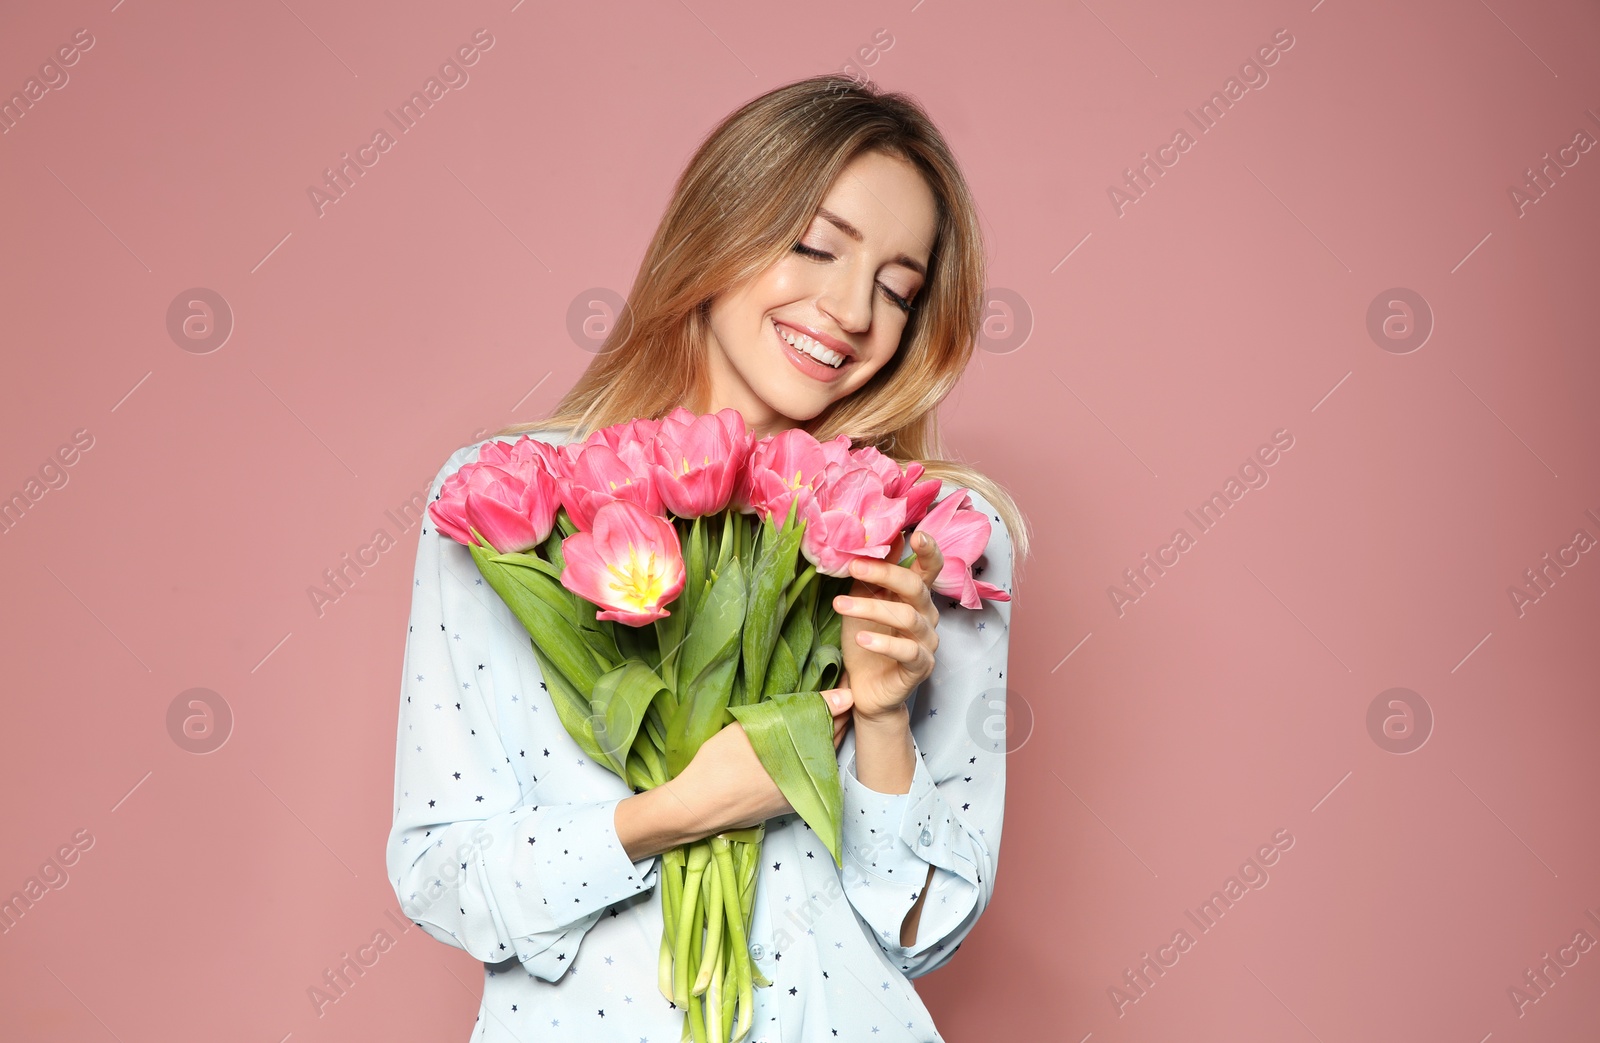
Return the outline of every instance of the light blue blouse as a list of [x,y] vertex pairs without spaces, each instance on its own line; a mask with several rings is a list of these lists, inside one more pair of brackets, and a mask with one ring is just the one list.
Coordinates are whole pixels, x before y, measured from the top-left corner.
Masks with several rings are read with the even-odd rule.
[[[557,718],[525,629],[478,572],[469,551],[425,520],[420,536],[400,693],[394,819],[386,850],[387,871],[404,913],[428,934],[481,960],[487,970],[482,1003],[470,1040],[488,1043],[567,1040],[678,1043],[685,1014],[659,993],[657,971],[662,922],[657,855],[632,862],[617,839],[613,808],[633,791],[621,778],[585,756]],[[1005,776],[1004,719],[1010,602],[985,601],[977,611],[935,594],[940,616],[935,670],[911,697],[911,727],[918,756],[908,794],[874,792],[855,778],[855,730],[847,730],[838,752],[843,793],[843,869],[797,813],[768,819],[749,938],[751,955],[772,986],[757,988],[749,1043],[820,1043],[833,1040],[942,1041],[911,981],[950,961],[993,895],[1003,815]],[[1010,592],[1013,547],[994,506],[973,491],[970,502],[992,518],[991,540],[975,568],[984,580]],[[929,864],[935,867],[914,945],[899,945],[901,924],[922,890]],[[455,451],[431,484],[430,503],[448,475],[476,457],[485,440]],[[572,440],[570,431],[547,429],[531,436],[557,444]]]

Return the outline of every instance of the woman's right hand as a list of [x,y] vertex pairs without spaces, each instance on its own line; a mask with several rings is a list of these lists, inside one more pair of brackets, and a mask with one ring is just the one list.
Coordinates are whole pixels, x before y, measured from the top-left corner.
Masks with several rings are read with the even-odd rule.
[[[795,811],[761,763],[739,721],[730,722],[700,746],[694,758],[671,783],[693,807],[706,809],[696,829],[704,828],[703,835],[757,825],[769,818]],[[847,687],[824,691],[832,716],[835,747],[837,751],[853,718],[851,693]]]

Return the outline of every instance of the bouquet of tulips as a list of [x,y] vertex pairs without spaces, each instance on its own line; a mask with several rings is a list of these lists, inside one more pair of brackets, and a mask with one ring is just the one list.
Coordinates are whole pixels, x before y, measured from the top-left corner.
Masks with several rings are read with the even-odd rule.
[[[467,546],[483,576],[525,626],[560,721],[582,750],[639,791],[662,785],[682,771],[707,739],[737,719],[763,766],[840,865],[842,798],[831,717],[823,695],[842,672],[841,621],[832,599],[850,587],[849,563],[856,557],[884,558],[908,527],[930,534],[946,560],[932,587],[972,609],[1010,595],[972,577],[971,563],[987,544],[990,519],[968,506],[965,489],[932,506],[941,484],[869,447],[852,450],[846,434],[824,444],[798,428],[756,440],[735,409],[700,416],[680,408],[659,420],[638,419],[597,431],[581,443],[557,446],[530,438],[484,444],[477,461],[448,476],[429,510],[440,531]],[[752,1021],[753,987],[770,985],[747,953],[763,825],[715,834],[661,854],[663,920],[659,983],[662,994],[686,1013],[685,1037],[696,1042],[742,1040]]]

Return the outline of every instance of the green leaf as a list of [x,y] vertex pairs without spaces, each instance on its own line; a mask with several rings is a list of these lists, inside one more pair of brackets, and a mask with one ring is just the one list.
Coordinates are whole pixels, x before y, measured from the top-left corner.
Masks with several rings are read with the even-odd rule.
[[571,684],[587,699],[601,673],[583,633],[558,609],[548,588],[553,582],[538,571],[491,561],[495,552],[479,547],[468,547],[481,573],[531,635],[538,635],[535,642]]
[[842,674],[842,651],[837,645],[818,644],[813,650],[802,673],[799,688],[803,690],[815,690],[823,691],[838,687],[837,680]]
[[[541,546],[543,558],[548,561],[559,570],[564,570],[565,565],[562,545],[566,535],[560,525],[553,527],[549,535]],[[565,516],[564,510],[558,512],[558,519]]]
[[520,552],[512,552],[503,554],[494,554],[489,560],[499,563],[532,568],[542,572],[559,582],[561,574],[561,569],[540,557],[536,555]]
[[[812,649],[816,630],[814,612],[819,589],[817,583],[810,583],[800,592],[799,596],[791,606],[783,627],[782,640],[787,646],[795,662],[797,673],[803,670]],[[769,691],[780,692],[806,689],[812,686],[799,684],[798,680],[786,688],[782,687],[772,688],[769,683]]]
[[725,712],[739,666],[740,633],[744,622],[747,596],[743,568],[737,558],[729,560],[726,567],[717,574],[711,589],[696,614],[681,651],[679,703],[667,730],[669,775],[675,777],[684,768],[707,738],[723,726]]
[[522,574],[514,572],[509,574],[560,611],[578,629],[594,637],[589,643],[607,658],[609,664],[629,657],[617,648],[617,634],[624,626],[613,621],[598,619],[595,605],[563,586],[559,581],[564,568],[564,558],[560,552],[560,542],[553,533],[545,545],[554,549],[553,560],[547,561],[535,555],[523,553],[494,554],[487,559],[498,564],[531,570],[549,579],[549,583],[539,583]]
[[780,637],[774,650],[769,666],[765,682],[767,689],[765,695],[770,695],[795,691],[799,688],[800,675],[799,669],[786,637]]
[[742,525],[742,513],[730,508],[722,512],[723,526],[720,546],[716,563],[712,568],[713,572],[724,571],[729,561],[735,557],[735,547],[737,532],[736,525]]
[[838,866],[842,866],[841,847],[842,792],[832,731],[832,717],[819,691],[806,691],[777,695],[754,704],[729,708],[741,724],[762,764],[792,806],[826,845]]
[[624,625],[615,627],[613,634],[619,653],[619,663],[636,658],[654,670],[656,665],[649,661],[658,649],[654,634],[646,635],[645,628]]
[[638,757],[645,763],[651,782],[651,787],[661,785],[668,781],[665,769],[664,756],[656,745],[650,742],[637,742],[629,757]]
[[667,615],[654,621],[656,651],[651,658],[659,654],[658,673],[674,693],[680,689],[679,668],[684,634],[693,617],[693,610],[689,604],[694,600],[687,597],[688,587],[686,583],[685,591],[673,604]]
[[631,787],[641,792],[648,789],[653,788],[654,782],[643,759],[637,752],[630,752],[626,765],[626,775],[625,779]]
[[[518,562],[491,561],[504,570],[506,576],[561,614],[589,648],[601,674],[626,657],[618,646],[617,632],[625,626],[611,620],[599,620],[595,604],[567,590],[557,579],[550,578],[544,570],[530,568]],[[530,632],[539,633],[530,627]]]
[[[848,589],[853,582],[850,578],[837,578],[818,575],[813,601],[806,602],[814,605],[812,643],[801,673],[801,689],[817,688],[823,690],[836,686],[836,682],[824,683],[823,676],[836,677],[842,675],[843,663],[840,646],[842,633],[842,618],[833,607],[833,598]],[[796,605],[797,610],[804,605]]]
[[827,591],[828,596],[824,602],[820,597],[817,606],[818,618],[816,645],[825,645],[840,646],[842,631],[842,618],[833,606],[833,597],[843,590]]
[[612,770],[627,781],[626,761],[653,697],[666,686],[650,667],[641,660],[631,659],[601,677],[595,687],[591,703],[591,726],[597,743]]
[[688,629],[680,650],[680,692],[688,692],[697,678],[719,660],[737,651],[739,638],[746,614],[747,596],[743,566],[732,558],[726,567],[713,574],[712,589],[708,591]]
[[[796,564],[805,528],[804,524],[794,524],[799,502],[798,497],[793,499],[786,524],[780,533],[774,518],[770,517],[761,523],[760,546],[751,576],[750,604],[743,635],[743,658],[749,690],[755,692],[771,689],[764,684],[768,663],[784,621],[784,611],[787,607],[785,593],[796,578]],[[780,687],[778,691],[790,691],[790,687]]]
[[[681,541],[685,565],[685,588],[677,600],[686,610],[685,615],[692,617],[704,592],[708,569],[707,552],[706,523],[704,517],[695,517],[690,525],[687,538]],[[670,647],[663,650],[670,652]]]
[[652,706],[652,711],[646,716],[645,727],[648,737],[657,750],[663,750],[666,745],[665,735],[660,723],[658,712]]
[[667,738],[667,762],[669,777],[676,777],[693,758],[702,744],[728,723],[726,715],[733,685],[739,666],[738,654],[731,654],[713,664],[701,673],[700,679],[689,686],[687,696],[669,723]]

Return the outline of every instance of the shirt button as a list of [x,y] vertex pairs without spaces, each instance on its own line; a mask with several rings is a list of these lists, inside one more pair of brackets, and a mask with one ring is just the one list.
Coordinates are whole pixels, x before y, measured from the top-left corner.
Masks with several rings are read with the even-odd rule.
[[753,960],[759,961],[764,958],[765,952],[761,943],[755,942],[750,945],[749,949],[750,955]]
[[932,837],[931,832],[925,828],[921,832],[919,838],[919,842],[922,846],[926,846],[930,845],[932,841]]

